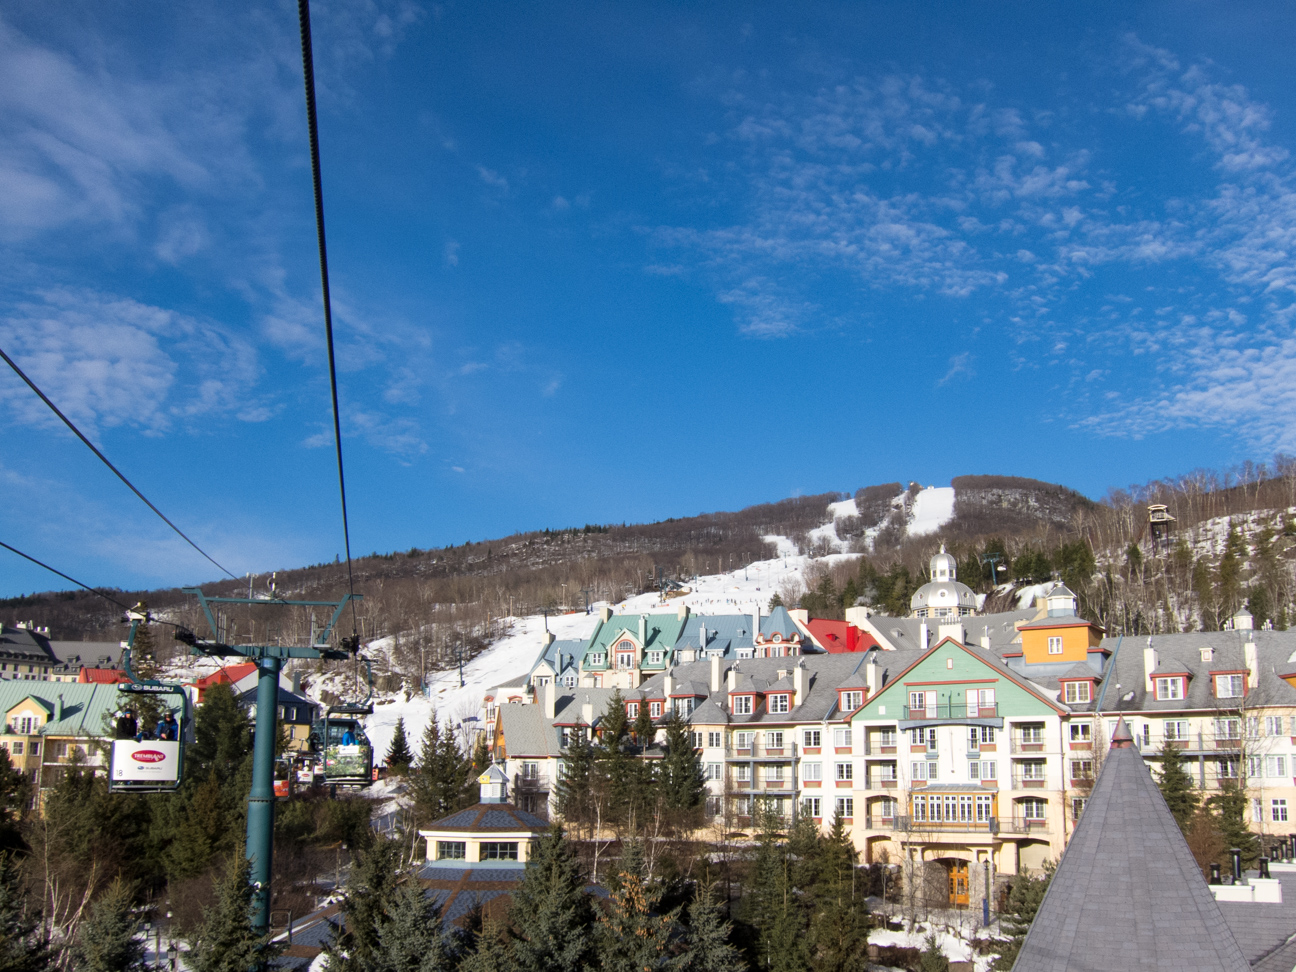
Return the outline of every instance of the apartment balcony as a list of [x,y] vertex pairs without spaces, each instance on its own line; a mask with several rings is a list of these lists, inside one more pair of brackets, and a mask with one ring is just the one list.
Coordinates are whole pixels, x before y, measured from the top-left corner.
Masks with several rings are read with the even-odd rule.
[[729,791],[734,794],[746,794],[790,796],[796,794],[796,783],[791,777],[778,780],[729,780]]
[[1047,788],[1048,784],[1047,778],[1043,777],[1027,777],[1018,775],[1014,775],[1011,781],[1013,790],[1034,790]]
[[780,747],[768,747],[759,738],[749,747],[737,747],[731,743],[726,749],[726,759],[733,761],[755,761],[788,762],[794,761],[798,756],[795,742],[788,740]]
[[877,817],[866,817],[866,826],[902,833],[933,835],[948,833],[971,834],[982,834],[992,838],[1002,834],[1019,835],[1049,833],[1049,821],[1014,817],[1010,818],[992,818],[987,821],[916,821],[907,815],[897,815],[893,818]]
[[1042,739],[1024,739],[1014,735],[1011,740],[1011,754],[1016,755],[1045,755],[1047,743]]
[[[1240,735],[1201,731],[1183,736],[1169,737],[1170,745],[1185,755],[1197,756],[1219,754],[1239,754],[1243,748],[1244,738]],[[1161,751],[1168,738],[1163,734],[1149,734],[1148,736],[1138,735],[1134,737],[1135,747],[1145,755],[1155,755]]]
[[997,704],[986,706],[977,706],[959,702],[943,702],[932,706],[918,707],[902,706],[901,723],[899,727],[902,730],[919,725],[944,724],[969,724],[986,725],[1002,728],[1003,720],[999,713]]
[[899,785],[898,779],[894,777],[886,778],[870,775],[866,775],[856,782],[856,788],[867,791],[878,790],[893,790],[898,789]]
[[547,791],[551,785],[548,780],[540,776],[528,777],[518,774],[514,774],[512,785],[514,793],[533,793]]

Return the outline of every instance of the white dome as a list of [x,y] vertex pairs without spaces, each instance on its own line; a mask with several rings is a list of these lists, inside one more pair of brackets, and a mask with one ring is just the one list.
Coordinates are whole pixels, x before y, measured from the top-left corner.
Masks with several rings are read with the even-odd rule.
[[915,611],[926,610],[952,609],[957,613],[968,613],[976,610],[976,597],[973,591],[966,585],[953,580],[929,582],[918,589],[911,598],[911,609]]
[[933,556],[929,562],[930,578],[934,582],[956,581],[956,562],[953,556],[949,555],[942,544],[939,553]]

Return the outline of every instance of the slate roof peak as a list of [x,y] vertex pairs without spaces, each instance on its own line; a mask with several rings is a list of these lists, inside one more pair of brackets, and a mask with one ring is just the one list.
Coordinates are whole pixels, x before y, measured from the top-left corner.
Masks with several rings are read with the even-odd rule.
[[1123,717],[1119,717],[1113,732],[1111,743],[1112,750],[1131,748],[1133,743],[1133,737]]

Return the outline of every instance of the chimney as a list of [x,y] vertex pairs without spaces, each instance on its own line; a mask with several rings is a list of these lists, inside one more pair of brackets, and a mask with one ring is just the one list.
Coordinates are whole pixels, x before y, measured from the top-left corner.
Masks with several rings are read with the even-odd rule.
[[1249,685],[1253,688],[1258,684],[1258,661],[1257,646],[1254,641],[1248,641],[1243,646],[1245,664],[1249,673]]
[[677,618],[681,621],[686,621],[689,615],[689,608],[686,604],[681,602],[677,607]]
[[880,687],[880,673],[877,661],[876,652],[871,652],[865,666],[865,675],[870,699],[876,694]]
[[705,650],[707,643],[707,629],[705,624],[705,620],[702,620],[699,629],[699,650]]
[[737,662],[728,670],[727,677],[727,692],[733,692],[736,686],[736,680],[738,669]]
[[758,604],[753,611],[752,620],[752,642],[755,643],[760,632],[760,610]]
[[1153,686],[1151,674],[1157,667],[1158,663],[1157,653],[1155,649],[1151,644],[1151,638],[1143,651],[1144,683],[1145,692],[1150,693],[1153,691]]
[[987,651],[991,650],[991,640],[989,634],[989,627],[988,625],[984,628],[980,638],[980,644],[983,649]]
[[55,722],[61,722],[64,717],[64,698],[61,693],[57,696],[54,716]]
[[294,671],[291,675],[291,690],[293,694],[300,695],[301,693],[301,687],[302,673],[299,671]]
[[553,632],[547,629],[541,634],[542,648],[547,648],[555,639]]
[[647,619],[645,615],[640,615],[639,618],[638,628],[639,640],[641,646],[646,646],[647,638]]
[[925,619],[920,622],[919,635],[919,649],[925,651],[928,647],[928,627]]
[[547,681],[544,687],[544,694],[543,701],[545,717],[549,720],[553,720],[556,715],[556,683],[557,679],[556,676]]
[[793,706],[801,706],[805,691],[805,685],[806,669],[803,661],[799,661],[793,670],[794,699],[793,700]]
[[710,691],[713,693],[720,691],[721,681],[721,660],[719,656],[715,654],[710,660]]
[[605,604],[599,608],[599,615],[600,621],[605,623],[609,621],[612,615],[612,610],[611,606]]
[[592,725],[594,720],[594,716],[593,705],[587,693],[582,706],[582,718],[585,724]]

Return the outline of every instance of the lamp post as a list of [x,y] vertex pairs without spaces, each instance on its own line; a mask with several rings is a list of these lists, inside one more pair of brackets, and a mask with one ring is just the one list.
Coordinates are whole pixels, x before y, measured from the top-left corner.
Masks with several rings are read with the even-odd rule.
[[176,942],[172,939],[167,949],[167,955],[169,962],[169,966],[170,972],[176,972],[178,961],[178,948]]

